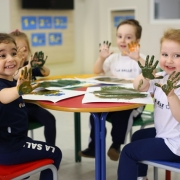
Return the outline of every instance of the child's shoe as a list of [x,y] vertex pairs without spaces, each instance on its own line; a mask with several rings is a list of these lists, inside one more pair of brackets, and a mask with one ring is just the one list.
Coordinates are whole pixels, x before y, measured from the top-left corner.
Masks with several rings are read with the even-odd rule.
[[95,158],[95,149],[89,148],[86,149],[82,151],[79,151],[78,154],[79,156],[84,157],[91,158]]
[[148,180],[147,177],[138,177],[137,180]]
[[107,154],[111,160],[116,161],[118,161],[120,154],[120,145],[118,144],[113,143],[110,147]]

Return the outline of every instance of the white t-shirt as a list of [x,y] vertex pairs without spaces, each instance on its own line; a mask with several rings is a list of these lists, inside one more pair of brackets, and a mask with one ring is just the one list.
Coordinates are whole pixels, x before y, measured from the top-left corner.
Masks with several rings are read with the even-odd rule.
[[[157,74],[159,75],[163,75],[164,77],[163,79],[155,80],[150,80],[150,87],[148,91],[153,94],[154,94],[154,117],[156,132],[156,138],[162,138],[164,139],[166,144],[173,153],[179,156],[180,156],[180,124],[172,115],[171,111],[169,107],[168,100],[166,95],[162,90],[161,88],[154,85],[155,83],[156,82],[162,84],[167,84],[167,80],[169,76],[167,73],[163,72]],[[175,94],[180,98],[180,88],[178,88],[174,90]]]
[[[122,56],[121,53],[116,53],[111,55],[104,61],[103,68],[105,74],[109,74],[118,78],[134,78],[138,76],[141,72],[141,70],[137,62],[138,61],[136,61],[132,59],[127,56]],[[144,59],[145,61],[146,56],[141,54],[140,53],[140,57]]]

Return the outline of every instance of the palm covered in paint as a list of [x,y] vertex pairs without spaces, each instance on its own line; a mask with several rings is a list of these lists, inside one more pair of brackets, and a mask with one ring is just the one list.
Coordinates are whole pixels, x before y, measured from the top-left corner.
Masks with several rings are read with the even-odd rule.
[[162,76],[155,76],[154,73],[155,73],[154,70],[156,69],[158,62],[157,60],[154,64],[153,66],[154,58],[154,56],[151,57],[150,62],[149,60],[149,56],[146,57],[145,66],[141,66],[143,65],[138,61],[139,66],[142,70],[142,74],[144,78],[151,79],[161,79],[164,77]]
[[180,85],[176,85],[177,83],[180,79],[180,72],[177,72],[176,74],[175,70],[169,77],[167,81],[167,84],[162,85],[158,83],[155,83],[155,85],[161,88],[162,88],[162,89],[167,96],[172,90],[180,87]]
[[37,68],[42,68],[44,65],[46,61],[47,57],[47,55],[45,59],[44,58],[44,54],[41,50],[40,52],[35,52],[34,56],[32,58],[31,63],[31,67],[34,68],[39,67]]
[[39,86],[38,84],[32,86],[31,84],[32,76],[32,71],[31,67],[27,73],[27,67],[25,67],[25,69],[21,71],[21,74],[19,78],[17,83],[17,87],[19,95],[28,94],[33,91],[33,90]]

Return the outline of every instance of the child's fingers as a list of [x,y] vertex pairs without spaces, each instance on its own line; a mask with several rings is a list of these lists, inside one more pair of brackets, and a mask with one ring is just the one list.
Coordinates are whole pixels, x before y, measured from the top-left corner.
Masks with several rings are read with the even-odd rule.
[[32,68],[30,68],[28,73],[28,77],[30,78],[28,78],[30,82],[32,79]]
[[21,70],[21,74],[20,75],[19,80],[22,80],[24,75],[24,70]]
[[47,57],[43,60],[46,61],[48,57],[49,56],[45,56]]
[[33,90],[40,86],[40,83],[32,85],[32,90]]
[[27,68],[26,66],[24,69],[24,79],[27,79],[28,75]]

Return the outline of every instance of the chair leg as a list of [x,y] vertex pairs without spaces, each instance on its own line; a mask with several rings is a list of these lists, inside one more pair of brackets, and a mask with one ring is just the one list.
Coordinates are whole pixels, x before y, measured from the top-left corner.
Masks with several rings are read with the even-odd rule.
[[81,114],[77,112],[75,112],[74,115],[74,120],[75,136],[75,161],[77,162],[81,162],[81,158],[78,154],[79,151],[81,151],[81,121],[80,116]]
[[154,167],[154,180],[158,180],[158,168],[156,167]]
[[130,136],[129,139],[130,137],[129,141],[130,140],[129,142],[131,142],[132,134],[132,127],[129,132]]
[[167,170],[166,171],[165,175],[166,179],[167,180],[171,180],[171,171]]
[[33,130],[30,130],[30,134],[32,135],[30,135],[32,139],[34,139]]

